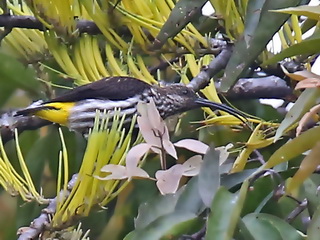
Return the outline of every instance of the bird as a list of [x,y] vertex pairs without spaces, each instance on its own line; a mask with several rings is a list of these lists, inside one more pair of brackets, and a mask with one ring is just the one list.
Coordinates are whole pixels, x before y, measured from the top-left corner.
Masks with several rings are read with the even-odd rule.
[[241,112],[223,104],[210,101],[197,95],[195,91],[185,85],[179,84],[169,84],[165,86],[151,85],[142,80],[131,77],[123,76],[114,76],[105,78],[82,86],[76,87],[64,94],[46,102],[37,102],[23,109],[17,111],[15,115],[30,116],[36,116],[45,120],[65,126],[72,130],[79,132],[83,134],[87,134],[90,128],[93,128],[96,110],[104,111],[108,111],[111,117],[116,109],[120,109],[120,116],[125,115],[125,123],[130,123],[132,118],[137,112],[137,105],[140,101],[148,103],[153,100],[161,117],[165,119],[171,116],[201,107],[207,107],[226,112],[245,122],[246,116]]

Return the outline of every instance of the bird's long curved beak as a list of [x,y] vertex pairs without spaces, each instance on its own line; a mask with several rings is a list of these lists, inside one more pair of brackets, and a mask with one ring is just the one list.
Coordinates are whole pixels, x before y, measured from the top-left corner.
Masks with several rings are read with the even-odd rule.
[[194,101],[202,107],[208,107],[214,110],[220,110],[228,113],[234,116],[240,120],[247,125],[247,116],[243,113],[226,105],[219,103],[213,102],[203,98],[198,98]]

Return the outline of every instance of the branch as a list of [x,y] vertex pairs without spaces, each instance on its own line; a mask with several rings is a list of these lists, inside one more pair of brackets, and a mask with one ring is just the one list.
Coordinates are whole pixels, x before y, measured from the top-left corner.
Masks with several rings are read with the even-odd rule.
[[2,114],[0,118],[0,132],[2,140],[4,144],[10,140],[14,138],[14,129],[17,128],[19,134],[26,130],[33,130],[38,129],[44,126],[52,124],[51,122],[44,120],[34,116],[15,116],[16,111],[13,111]]
[[287,216],[286,221],[286,222],[291,223],[306,209],[307,209],[308,205],[309,205],[309,201],[305,198],[303,201],[297,201],[297,199],[295,199],[290,196],[287,196],[292,199],[293,199],[297,202],[298,202],[298,206]]
[[198,92],[201,88],[202,89],[208,85],[211,78],[225,68],[231,56],[233,48],[231,45],[226,45],[218,55],[210,62],[208,66],[204,67],[197,76],[192,79],[188,85],[188,86]]
[[[5,29],[20,28],[30,29],[34,29],[42,31],[45,31],[46,29],[42,23],[36,18],[32,16],[21,16],[13,15],[4,14],[0,15],[0,27],[4,27]],[[76,29],[81,33],[87,33],[92,35],[101,34],[101,31],[93,21],[83,20],[77,20]]]
[[38,239],[38,236],[41,234],[49,227],[50,223],[51,215],[53,215],[56,211],[57,201],[59,200],[60,201],[67,198],[70,194],[76,182],[78,175],[79,174],[74,174],[71,179],[68,183],[67,190],[65,191],[61,190],[59,194],[59,199],[57,195],[57,197],[48,200],[49,204],[46,208],[42,210],[42,212],[39,217],[38,217],[32,221],[29,227],[20,227],[18,230],[17,234],[20,235],[18,239],[19,240],[27,240]]
[[[215,56],[219,55],[223,49],[227,47],[228,43],[227,41],[213,38],[207,38],[208,44],[209,44],[208,48],[200,49],[202,48],[196,49],[195,50],[195,54],[198,56],[203,56],[207,54],[211,54]],[[189,53],[190,52],[184,49],[180,52],[179,49],[175,49],[175,51],[171,53],[175,53],[175,57],[170,60],[166,61],[165,60],[161,60],[159,64],[155,66],[148,68],[148,70],[152,75],[156,74],[158,70],[165,70],[166,68],[179,61],[182,56]],[[194,83],[194,80],[190,81]]]
[[[267,76],[269,77],[253,78],[245,78],[239,79],[232,89],[229,90],[228,93],[224,94],[227,97],[231,99],[252,99],[267,98],[284,99],[292,95],[292,90],[286,83],[283,79],[275,76]],[[198,75],[191,80],[188,86],[196,91],[201,90],[209,84],[210,79],[226,67],[231,56],[233,50],[233,46],[229,44],[229,45],[224,41],[218,41],[212,38],[214,46],[220,46],[222,50],[209,64],[209,65],[203,68]],[[216,85],[217,91],[221,93],[220,88],[220,81]]]
[[[293,93],[291,88],[287,85],[285,80],[275,76],[266,76],[268,77],[254,78],[243,78],[239,79],[232,89],[229,90],[225,95],[229,99],[236,99],[238,100],[243,99],[254,99],[265,98],[284,99],[289,98]],[[218,92],[221,92],[219,88],[220,88],[221,82],[217,82],[215,86],[216,86]]]
[[179,61],[181,59],[178,57],[176,57],[168,61],[166,61],[162,60],[158,65],[154,66],[148,68],[148,72],[149,71],[151,75],[155,75],[159,69],[159,71],[163,70],[162,71],[169,67],[171,65]]

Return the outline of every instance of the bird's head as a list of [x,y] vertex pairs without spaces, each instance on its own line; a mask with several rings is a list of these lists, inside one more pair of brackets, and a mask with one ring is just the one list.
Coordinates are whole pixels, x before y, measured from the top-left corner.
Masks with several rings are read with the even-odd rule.
[[210,101],[206,99],[200,97],[196,94],[194,90],[184,85],[178,84],[173,84],[162,87],[154,86],[151,89],[153,99],[159,111],[161,116],[164,118],[175,114],[202,107],[208,107],[214,110],[221,110],[230,114],[238,118],[243,122],[246,120],[246,116],[243,113],[223,104]]

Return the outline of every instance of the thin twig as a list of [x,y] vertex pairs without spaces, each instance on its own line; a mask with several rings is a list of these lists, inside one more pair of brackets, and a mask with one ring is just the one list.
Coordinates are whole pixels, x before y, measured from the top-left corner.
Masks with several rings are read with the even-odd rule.
[[[9,29],[16,28],[34,29],[42,31],[46,30],[46,29],[42,23],[36,18],[32,16],[22,16],[3,14],[1,15],[0,16],[0,27],[4,27]],[[81,33],[87,33],[92,35],[101,34],[101,32],[97,25],[92,21],[86,20],[77,20],[76,29]]]
[[52,199],[49,199],[49,204],[46,208],[42,210],[42,212],[39,217],[35,218],[31,223],[29,227],[23,227],[19,228],[17,234],[20,235],[18,239],[19,240],[27,240],[38,239],[39,235],[41,235],[46,229],[50,227],[50,222],[51,216],[56,212],[57,200],[61,201],[61,199],[66,199],[70,194],[76,182],[78,175],[79,174],[74,174],[68,184],[67,190],[65,191],[60,191],[59,196],[58,198],[58,196]]
[[180,238],[183,240],[199,240],[203,239],[206,233],[206,226],[203,227],[197,232],[191,235],[184,235]]
[[1,115],[0,120],[0,132],[3,143],[5,143],[9,141],[14,138],[14,129],[17,129],[19,134],[26,130],[35,130],[47,125],[51,125],[52,123],[34,116],[15,116],[15,111],[10,111]]
[[150,67],[148,70],[152,75],[156,74],[158,70],[164,70],[168,67],[174,63],[178,62],[180,58],[178,57],[176,57],[168,61],[161,61],[158,65]]
[[204,67],[203,68],[197,76],[192,79],[188,85],[188,86],[196,91],[198,91],[208,85],[211,78],[225,68],[231,56],[233,47],[231,46],[233,45],[227,45],[223,47],[222,46],[222,51],[210,62],[208,66]]
[[256,156],[256,158],[253,158],[249,160],[250,162],[253,161],[255,162],[256,161],[260,162],[261,165],[265,164],[265,161],[263,156],[256,148],[253,152]]
[[[293,220],[297,217],[307,208],[308,204],[308,200],[306,199],[304,199],[301,203],[300,201],[296,201],[296,199],[294,199],[299,205],[287,216],[286,220],[288,223],[292,223]],[[293,199],[292,196],[291,199]]]
[[10,33],[11,33],[12,29],[13,28],[9,28],[5,27],[3,31],[1,31],[0,36],[0,44],[4,38]]

